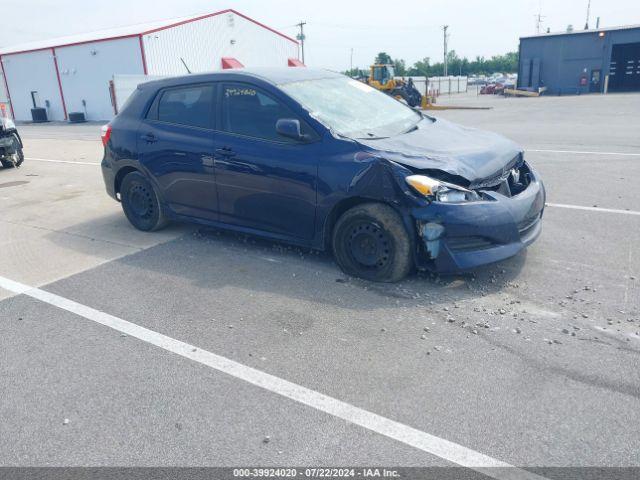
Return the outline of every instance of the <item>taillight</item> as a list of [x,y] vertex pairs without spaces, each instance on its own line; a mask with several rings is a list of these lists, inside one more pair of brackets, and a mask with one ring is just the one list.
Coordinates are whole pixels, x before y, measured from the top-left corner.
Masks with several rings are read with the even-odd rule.
[[101,137],[103,145],[104,146],[106,146],[109,141],[112,132],[112,128],[110,124],[107,124],[101,127]]

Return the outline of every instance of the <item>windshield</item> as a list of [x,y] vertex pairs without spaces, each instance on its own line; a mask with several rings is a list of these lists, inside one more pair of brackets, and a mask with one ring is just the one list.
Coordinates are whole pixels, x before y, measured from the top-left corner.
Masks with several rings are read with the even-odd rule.
[[281,85],[280,88],[306,108],[312,116],[338,134],[353,138],[378,138],[399,135],[411,129],[422,119],[420,114],[389,96],[361,82],[345,77],[296,82]]

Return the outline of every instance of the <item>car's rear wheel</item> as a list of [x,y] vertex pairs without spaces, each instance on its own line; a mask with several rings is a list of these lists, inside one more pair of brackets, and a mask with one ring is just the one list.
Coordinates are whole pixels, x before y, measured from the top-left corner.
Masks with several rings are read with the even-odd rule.
[[123,210],[127,218],[134,227],[142,231],[154,231],[163,228],[167,223],[162,211],[158,196],[152,184],[140,172],[131,172],[123,178],[120,191]]
[[344,213],[339,219],[334,227],[332,242],[334,254],[337,263],[345,273],[369,280],[381,282],[398,282],[409,274],[413,266],[413,261],[410,236],[399,215],[388,205],[372,203],[367,203],[352,208]]
[[0,162],[4,168],[19,167],[23,163],[24,159],[24,155],[23,150],[17,136],[14,133],[12,136],[12,147],[9,149],[15,152],[15,157],[12,159],[4,159],[0,160]]

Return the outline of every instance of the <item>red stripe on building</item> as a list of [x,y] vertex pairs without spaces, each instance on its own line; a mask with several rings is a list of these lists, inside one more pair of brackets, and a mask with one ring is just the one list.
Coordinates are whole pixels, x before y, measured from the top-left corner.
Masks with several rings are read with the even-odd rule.
[[55,48],[51,48],[51,53],[52,51],[56,75],[61,99],[64,113],[64,118],[66,121],[68,117],[67,115],[67,111],[63,91],[61,80]]
[[141,53],[143,68],[143,72],[146,76],[148,73],[146,58],[144,46],[143,38],[142,34],[138,36]]
[[220,11],[202,15],[198,17],[170,24],[150,30],[137,33],[87,40],[31,49],[3,53],[2,55],[12,55],[30,52],[48,50],[52,48],[56,48],[67,47],[92,43],[122,39],[133,38],[182,25],[211,17],[221,15],[227,13],[232,13],[274,33],[298,45],[298,41],[268,26],[233,9],[227,9]]
[[2,57],[0,54],[0,68],[1,66],[4,81],[7,98],[9,102],[11,112],[13,119],[15,119],[15,115],[9,89],[8,82],[2,59]]
[[233,9],[226,9],[224,10],[199,16],[191,19],[185,20],[143,32],[141,34],[149,34],[179,26],[197,21],[227,13],[232,13],[274,33],[294,43],[298,44],[298,41],[274,29]]
[[51,48],[55,48],[68,47],[87,44],[92,43],[123,39],[130,38],[134,38],[139,36],[141,34],[127,34],[129,35],[116,36],[105,38],[101,38],[70,43],[51,46],[25,50],[9,52],[4,53],[1,55],[13,55],[32,52],[50,50]]

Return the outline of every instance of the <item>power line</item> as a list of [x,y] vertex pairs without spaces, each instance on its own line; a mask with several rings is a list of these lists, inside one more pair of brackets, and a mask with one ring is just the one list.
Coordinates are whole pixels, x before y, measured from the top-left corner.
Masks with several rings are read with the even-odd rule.
[[[441,25],[385,25],[349,24],[338,24],[322,22],[315,22],[315,21],[308,24],[317,27],[354,30],[378,30],[382,29],[387,30],[420,30],[441,28]],[[299,28],[299,24],[293,24],[291,25],[279,26],[278,29],[281,30],[293,28]]]
[[334,28],[347,29],[352,30],[356,29],[377,30],[383,29],[387,30],[394,29],[400,29],[404,30],[411,29],[423,30],[427,28],[440,28],[440,25],[397,25],[399,24],[389,25],[384,24],[378,25],[356,24],[340,24],[320,22],[313,22],[313,25]]

